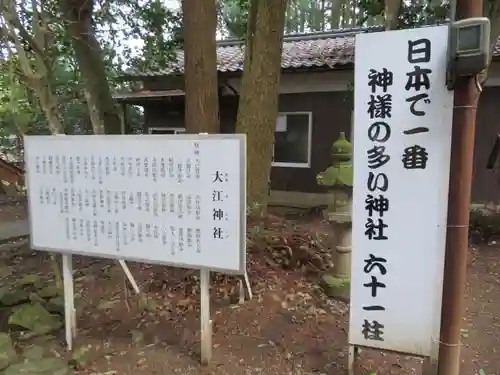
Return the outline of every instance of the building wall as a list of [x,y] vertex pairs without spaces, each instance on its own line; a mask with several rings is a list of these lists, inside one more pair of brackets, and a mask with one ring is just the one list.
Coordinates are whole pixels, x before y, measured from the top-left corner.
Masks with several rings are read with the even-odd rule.
[[[161,127],[170,128],[185,128],[185,122],[184,107],[183,103],[163,101],[157,101],[144,106],[145,133],[147,133],[149,128],[157,128]],[[234,96],[224,96],[220,98],[220,110],[221,132],[224,133],[230,133],[234,132],[234,126],[236,122],[237,108],[237,98]]]
[[[319,73],[302,73],[286,74],[282,76],[279,112],[291,112],[308,111],[312,112],[311,168],[273,167],[271,177],[272,189],[316,193],[325,191],[316,184],[316,175],[330,164],[330,146],[343,130],[349,138],[352,108],[352,96],[347,90],[353,78],[352,71],[330,71]],[[500,205],[500,172],[486,171],[486,162],[495,138],[500,131],[500,63],[495,63],[490,70],[489,78],[480,99],[478,110],[476,133],[472,198],[474,203],[494,202]],[[184,120],[183,109],[181,114],[174,115],[165,104],[145,108],[145,116],[146,126],[162,126],[176,127],[183,126]],[[237,99],[234,95],[221,96],[220,103],[221,132],[232,133],[236,122]],[[226,81],[239,92],[240,78],[230,78]]]
[[328,167],[331,160],[330,156],[332,143],[338,138],[341,132],[345,132],[348,138],[350,134],[350,128],[352,108],[352,94],[346,91],[339,91],[335,92],[315,92],[296,94],[284,94],[280,96],[279,112],[297,112],[301,111],[312,112],[311,162],[311,168],[272,167],[271,176],[271,189],[276,190],[285,190],[305,192],[323,192],[324,188],[316,185],[316,175]]
[[158,101],[160,100],[153,101],[149,104],[144,106],[144,119],[146,127],[172,127],[170,128],[184,127],[184,98],[181,97],[174,101],[172,100]]
[[[354,71],[350,69],[348,70],[333,70],[318,72],[306,72],[286,73],[282,74],[280,92],[284,94],[311,92],[331,92],[344,91],[348,90],[350,85],[354,82]],[[487,87],[496,87],[500,86],[500,61],[494,61],[489,70],[488,79],[485,85]],[[242,80],[238,77],[231,77],[226,80],[235,90],[239,91]]]
[[[338,92],[316,92],[293,94],[281,94],[279,102],[279,112],[312,112],[311,163],[311,168],[272,167],[271,188],[277,190],[288,190],[306,192],[321,192],[325,190],[316,185],[316,175],[328,167],[330,160],[330,146],[343,130],[349,138],[352,107],[352,94],[346,91]],[[163,105],[149,106],[145,108],[145,117],[146,127],[184,127],[184,114],[168,116],[169,110]],[[225,96],[220,99],[221,133],[233,133],[235,129],[237,110],[237,98],[233,96]]]
[[479,101],[476,125],[475,140],[474,166],[472,192],[472,203],[484,203],[493,202],[500,205],[500,169],[496,171],[486,169],[487,160],[494,143],[496,137],[500,132],[500,87],[486,87],[482,93]]

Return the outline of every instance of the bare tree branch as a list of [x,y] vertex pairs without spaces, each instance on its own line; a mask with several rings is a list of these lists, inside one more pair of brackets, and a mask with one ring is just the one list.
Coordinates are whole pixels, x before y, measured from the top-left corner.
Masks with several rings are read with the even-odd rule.
[[[50,131],[54,134],[60,133],[63,129],[59,116],[57,101],[52,91],[52,86],[48,76],[51,74],[51,66],[49,62],[48,57],[40,47],[36,40],[30,35],[20,21],[15,4],[12,0],[0,0],[4,24],[2,31],[14,45],[16,51],[23,76],[22,77],[36,93],[40,104],[46,115]],[[36,64],[37,70],[35,70],[31,64],[28,54],[23,45],[23,41],[27,42],[30,47],[35,51],[38,64]],[[41,53],[36,53],[35,47]]]
[[[51,67],[43,46],[40,45],[28,32],[20,20],[13,2],[6,0],[0,0],[0,11],[4,16],[5,24],[9,25],[10,33],[7,33],[7,37],[11,42],[16,43],[16,36],[12,35],[16,30],[19,35],[33,50],[36,55],[42,60],[48,73],[51,71]],[[38,13],[35,7],[33,12]],[[37,18],[34,14],[34,19]]]

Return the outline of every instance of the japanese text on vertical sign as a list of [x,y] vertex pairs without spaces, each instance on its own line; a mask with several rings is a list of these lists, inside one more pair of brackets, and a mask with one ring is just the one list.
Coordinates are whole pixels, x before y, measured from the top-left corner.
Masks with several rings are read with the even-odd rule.
[[[431,103],[429,92],[431,85],[430,75],[432,74],[432,70],[423,65],[431,62],[431,43],[429,39],[422,38],[408,41],[407,62],[412,64],[413,70],[406,73],[407,79],[405,90],[408,92],[413,91],[415,94],[406,98],[405,101],[410,104],[409,109],[412,115],[422,118],[426,116],[425,105]],[[425,169],[427,165],[429,155],[425,147],[416,143],[411,146],[405,148],[401,160],[405,169]],[[411,136],[423,133],[429,132],[429,128],[424,125],[412,128],[403,131],[403,134]]]
[[220,170],[216,170],[214,174],[213,180],[214,188],[212,192],[212,196],[214,204],[212,218],[214,222],[213,231],[213,239],[222,239],[228,237],[228,233],[224,230],[224,226],[223,221],[228,221],[228,216],[226,210],[224,210],[224,202],[228,197],[228,196],[224,189],[224,183],[228,182],[228,174]]
[[[368,85],[371,89],[367,112],[373,122],[369,125],[367,133],[369,140],[374,144],[367,152],[367,161],[370,171],[367,177],[367,185],[368,193],[365,199],[365,209],[367,216],[365,227],[365,236],[370,240],[383,241],[388,239],[388,225],[384,221],[384,213],[388,211],[390,207],[389,198],[384,195],[389,190],[389,179],[383,168],[390,161],[391,157],[386,151],[386,146],[390,140],[391,136],[390,120],[392,116],[393,97],[390,91],[394,81],[393,72],[384,67],[380,72],[371,68],[368,74]],[[379,289],[386,289],[386,284],[380,281],[376,276],[370,273],[377,266],[381,275],[385,275],[387,271],[384,264],[387,260],[381,257],[370,254],[370,258],[365,260],[364,274],[370,274],[369,282],[363,284],[365,288],[370,288],[374,302],[362,308],[365,312],[385,311],[385,307],[376,301]],[[376,317],[372,319],[365,319],[362,327],[362,333],[365,339],[383,341],[383,334],[384,324],[380,323]]]
[[[449,181],[453,104],[453,92],[448,90],[445,84],[449,31],[447,25],[382,33],[369,33],[356,35],[355,76],[353,134],[352,255],[350,302],[349,345],[414,354],[418,356],[432,356],[435,346],[432,338],[439,337],[439,314],[441,307],[443,266],[445,252],[448,185]],[[401,307],[417,303],[419,308],[402,311]]]
[[[85,239],[96,247],[100,246],[105,237],[114,240],[115,249],[118,253],[125,246],[133,245],[136,241],[140,243],[150,240],[161,241],[165,246],[170,235],[171,254],[176,255],[176,249],[182,252],[185,248],[184,238],[187,238],[187,248],[192,249],[194,233],[197,237],[197,252],[201,252],[201,229],[186,228],[169,225],[164,227],[154,223],[132,222],[124,221],[123,216],[136,210],[142,213],[152,213],[155,217],[164,216],[168,213],[180,219],[193,214],[193,201],[196,202],[196,220],[201,221],[201,194],[153,192],[145,191],[118,190],[112,191],[102,185],[115,175],[127,176],[126,157],[106,157],[91,155],[75,156],[53,155],[35,156],[35,175],[54,178],[59,175],[70,177],[68,183],[76,184],[68,187],[41,185],[38,190],[38,205],[44,207],[53,206],[57,208],[59,213],[64,216],[66,240],[76,241]],[[134,158],[128,158],[128,177],[140,176],[142,171],[144,177],[150,177],[154,182],[158,182],[157,169],[158,161],[156,157],[141,156]],[[177,180],[183,182],[191,179],[192,159],[188,157],[185,163],[180,159],[177,163]],[[83,179],[97,181],[100,186],[82,187]],[[107,220],[102,217],[104,212],[116,216]],[[79,217],[90,211],[91,216]],[[199,152],[195,152],[195,156],[199,157]],[[57,166],[54,170],[54,160]],[[134,164],[137,169],[134,174]],[[200,179],[198,173],[195,179]],[[161,178],[167,178],[164,173]]]

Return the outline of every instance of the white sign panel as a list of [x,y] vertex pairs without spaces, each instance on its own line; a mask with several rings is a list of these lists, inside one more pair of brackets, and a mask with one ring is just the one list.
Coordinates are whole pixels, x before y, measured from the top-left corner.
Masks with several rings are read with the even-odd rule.
[[352,262],[350,344],[428,356],[434,351],[439,334],[446,228],[451,139],[453,93],[445,88],[446,57],[448,37],[448,26],[441,26],[407,30],[364,34],[356,36],[355,77],[354,173],[353,221],[353,247]]
[[175,265],[184,267],[201,268],[241,273],[245,272],[246,198],[246,156],[244,135],[128,135],[124,136],[27,136],[24,140],[32,245],[34,249]]

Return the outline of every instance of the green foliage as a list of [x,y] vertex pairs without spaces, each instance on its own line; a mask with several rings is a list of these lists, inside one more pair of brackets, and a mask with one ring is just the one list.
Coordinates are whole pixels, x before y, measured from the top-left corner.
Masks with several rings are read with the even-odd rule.
[[0,76],[0,131],[3,135],[10,133],[25,132],[31,123],[37,116],[36,110],[29,101],[28,93],[25,87],[20,84],[19,80],[15,75],[11,73],[17,63],[16,59],[9,59],[1,63]]
[[[333,19],[331,8],[334,6],[323,0],[289,0],[287,6],[285,25],[285,33],[299,33],[319,31],[325,31],[332,28],[339,28],[338,20]],[[218,8],[219,22],[227,30],[229,38],[235,38],[242,39],[246,36],[248,15],[250,4],[250,0],[218,0]]]
[[[330,12],[328,10],[329,7],[324,1],[310,0],[289,0],[286,15],[286,32],[291,33],[302,33],[308,31],[314,32],[317,31],[325,31],[328,20],[331,25],[332,21],[328,15]],[[340,27],[340,25],[335,25],[336,27]],[[329,6],[334,7],[333,4]]]
[[[142,45],[138,50],[134,51],[122,41],[114,40],[115,44],[122,43],[123,54],[121,57],[123,64],[129,67],[142,70],[154,68],[165,67],[173,59],[175,49],[182,47],[183,40],[182,15],[180,11],[169,9],[162,0],[145,1],[135,0],[121,0],[129,10],[127,16],[127,27],[122,30],[123,35],[126,40],[130,38],[140,41]],[[120,20],[115,16],[114,20],[120,22]]]
[[[433,0],[426,0],[421,2],[402,2],[402,7],[400,13],[400,27],[402,28],[413,27],[419,25],[425,25],[434,24],[443,21],[448,17],[450,4],[449,0],[446,0],[438,4]],[[370,17],[384,16],[384,1],[376,0],[357,0],[357,5],[360,9],[360,16],[357,20],[358,25],[364,26]]]
[[228,30],[230,37],[242,39],[245,37],[247,28],[248,15],[250,4],[250,0],[226,0],[218,2],[218,11],[219,19]]
[[17,63],[16,59],[12,58],[0,62],[0,151],[8,157],[15,157],[18,144],[18,135],[30,132],[37,132],[46,127],[39,121],[45,119],[38,106],[32,104],[34,99],[30,96],[30,92],[21,83],[18,78],[13,72]]
[[[36,96],[25,84],[18,70],[16,57],[12,56],[7,60],[3,61],[1,66],[8,67],[0,70],[0,134],[6,143],[2,146],[8,146],[8,136],[15,134],[47,134],[48,129],[47,120],[38,104]],[[54,64],[52,75],[54,88],[59,98],[59,108],[67,133],[72,133],[81,126],[82,118],[85,118],[87,112],[86,105],[83,101],[83,95],[78,88],[80,84],[74,70],[70,71],[63,63]]]
[[500,236],[500,213],[496,210],[485,210],[471,210],[470,214],[469,225],[469,235],[472,241],[477,243],[488,242],[491,238]]
[[[108,2],[94,3],[93,23],[96,35],[101,45],[101,54],[107,70],[107,76],[112,89],[117,91],[125,89],[129,86],[118,79],[127,68],[145,69],[163,67],[172,59],[174,49],[182,44],[182,16],[179,11],[170,9],[160,0],[114,0]],[[51,0],[40,2],[36,1],[30,6],[23,7],[22,3],[18,4],[17,13],[22,26],[29,35],[34,35],[32,24],[35,9],[43,13],[47,26],[47,39],[43,45],[43,57],[50,61],[49,80],[58,102],[58,110],[67,133],[87,133],[91,129],[87,106],[84,98],[82,77],[78,70],[72,46],[64,26],[57,1]],[[18,64],[18,58],[11,42],[4,38],[0,38],[0,143],[9,143],[12,134],[27,133],[46,133],[48,128],[45,114],[41,111],[36,95],[29,89],[24,75]],[[32,49],[27,39],[21,39],[31,66],[36,74],[37,68],[35,63],[40,54]],[[132,107],[128,109],[128,119],[132,120],[134,128],[141,117],[137,108]],[[0,29],[3,21],[3,13],[0,13]]]

